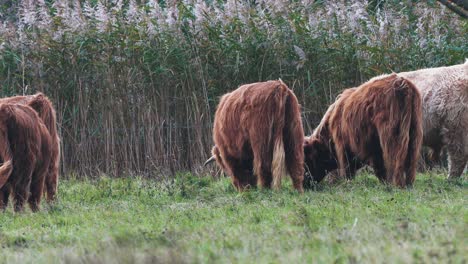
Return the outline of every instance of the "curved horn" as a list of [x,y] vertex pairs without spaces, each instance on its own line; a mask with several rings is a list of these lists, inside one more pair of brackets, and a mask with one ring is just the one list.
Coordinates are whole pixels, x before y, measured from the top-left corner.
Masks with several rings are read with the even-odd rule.
[[203,166],[205,166],[213,162],[214,160],[215,162],[215,156],[214,155],[212,156],[205,162]]

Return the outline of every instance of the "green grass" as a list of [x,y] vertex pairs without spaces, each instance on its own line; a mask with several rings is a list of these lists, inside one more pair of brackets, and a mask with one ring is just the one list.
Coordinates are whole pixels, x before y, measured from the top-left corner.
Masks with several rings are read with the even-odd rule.
[[439,262],[466,263],[468,259],[468,213],[466,200],[468,192],[467,181],[447,182],[442,174],[418,175],[414,188],[410,190],[401,190],[383,186],[371,175],[364,173],[351,182],[342,182],[334,185],[320,184],[316,190],[300,195],[291,189],[289,182],[279,191],[257,190],[238,193],[231,186],[229,179],[216,180],[181,174],[171,183],[137,178],[113,179],[104,177],[98,180],[63,180],[59,189],[60,200],[52,206],[44,204],[41,212],[33,214],[28,210],[20,214],[13,213],[11,207],[5,212],[0,214],[0,263],[66,263],[70,262],[115,263],[149,262],[232,263],[304,263],[317,262],[322,263]]

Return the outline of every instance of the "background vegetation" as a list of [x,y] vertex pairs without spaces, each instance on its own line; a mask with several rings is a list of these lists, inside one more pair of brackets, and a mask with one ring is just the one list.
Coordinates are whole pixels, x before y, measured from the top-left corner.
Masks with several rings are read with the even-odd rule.
[[461,63],[468,55],[468,23],[434,1],[309,1],[241,1],[237,0],[217,1],[187,0],[180,1],[132,0],[19,0],[0,3],[0,92],[2,96],[43,91],[52,98],[57,108],[63,147],[63,171],[67,173],[121,175],[125,172],[143,175],[174,175],[174,171],[187,170],[198,172],[200,163],[207,158],[212,144],[211,129],[213,114],[220,95],[245,83],[281,78],[292,88],[300,99],[307,135],[318,122],[326,107],[343,88],[354,86],[377,74]]
[[14,214],[11,208],[0,214],[0,263],[261,263],[466,263],[468,238],[466,199],[468,195],[466,183],[445,181],[445,174],[418,174],[414,190],[389,189],[378,182],[375,176],[365,173],[352,182],[342,182],[334,186],[325,184],[317,186],[317,190],[298,195],[288,183],[279,191],[254,190],[242,193],[235,191],[228,179],[216,180],[181,174],[168,181],[158,181],[136,178],[112,179],[105,177],[95,180],[69,180],[59,186],[60,200],[52,206],[46,206],[38,213]]

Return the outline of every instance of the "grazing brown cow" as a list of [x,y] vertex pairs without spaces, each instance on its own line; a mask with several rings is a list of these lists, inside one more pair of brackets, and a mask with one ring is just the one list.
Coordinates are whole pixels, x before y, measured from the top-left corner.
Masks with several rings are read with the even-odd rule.
[[303,131],[300,113],[300,107],[295,94],[280,80],[255,83],[244,85],[222,97],[217,109],[214,122],[213,136],[215,145],[213,149],[213,156],[209,161],[216,159],[218,165],[232,178],[234,186],[240,191],[250,186],[257,186],[278,188],[281,183],[281,178],[286,171],[290,174],[294,188],[302,193],[303,187],[304,162],[303,151]]
[[13,192],[15,203],[14,207],[15,211],[22,211],[24,202],[28,197],[30,191],[31,193],[28,200],[31,210],[38,211],[43,191],[45,178],[48,172],[51,160],[52,148],[51,143],[52,141],[48,130],[38,115],[31,107],[17,104],[0,104],[0,154],[3,164],[0,168],[0,209],[5,209],[8,203],[10,192]]
[[415,178],[416,168],[423,136],[422,127],[422,114],[421,97],[418,91],[410,81],[393,74],[388,76],[374,78],[358,87],[345,90],[329,108],[318,126],[310,137],[305,139],[304,146],[305,160],[312,177],[305,180],[305,187],[310,186],[313,181],[321,181],[328,171],[338,169],[339,176],[352,178],[357,170],[365,164],[373,166],[376,175],[380,181],[385,182],[401,187],[412,185]]
[[18,96],[0,99],[0,103],[11,103],[27,105],[33,108],[38,114],[47,128],[51,136],[52,142],[52,149],[50,167],[45,181],[47,193],[47,200],[50,202],[55,199],[57,190],[59,173],[60,153],[60,139],[58,135],[56,121],[56,114],[53,106],[50,100],[46,96],[41,93],[36,93],[38,94],[23,96]]

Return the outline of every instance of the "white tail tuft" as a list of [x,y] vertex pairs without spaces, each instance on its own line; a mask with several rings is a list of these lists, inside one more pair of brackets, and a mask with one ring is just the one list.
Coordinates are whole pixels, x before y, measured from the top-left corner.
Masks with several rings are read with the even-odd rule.
[[277,137],[279,138],[276,138],[274,147],[272,164],[273,184],[273,188],[278,190],[281,186],[281,180],[283,176],[286,172],[285,165],[285,152],[282,137]]

